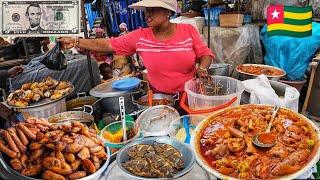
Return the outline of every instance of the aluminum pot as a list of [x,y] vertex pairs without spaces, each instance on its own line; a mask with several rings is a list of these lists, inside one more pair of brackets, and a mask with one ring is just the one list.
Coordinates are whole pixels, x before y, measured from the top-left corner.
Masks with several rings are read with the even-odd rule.
[[124,97],[125,107],[126,114],[127,113],[131,113],[137,110],[138,108],[136,104],[134,104],[133,99],[137,99],[143,94],[142,90],[139,90],[135,92],[130,92],[120,95],[112,97],[107,97],[102,99],[100,103],[101,103],[101,106],[104,111],[113,114],[119,114],[120,112],[119,101],[119,97]]
[[78,110],[82,111],[84,105],[88,105],[92,106],[97,100],[98,102],[98,98],[92,96],[88,96],[85,92],[81,92],[77,94],[76,98],[69,100],[66,102],[67,110],[70,111]]
[[[178,93],[175,95],[174,96],[165,94],[157,93],[155,94],[153,94],[153,100],[164,100],[162,99],[169,101],[169,104],[157,104],[160,105],[167,105],[173,107],[174,107],[176,101],[179,100],[179,95]],[[147,103],[148,105],[148,95],[145,95],[141,97],[136,101],[133,100],[134,104],[136,104],[137,105],[139,110],[141,110],[149,108],[149,106],[144,104]]]

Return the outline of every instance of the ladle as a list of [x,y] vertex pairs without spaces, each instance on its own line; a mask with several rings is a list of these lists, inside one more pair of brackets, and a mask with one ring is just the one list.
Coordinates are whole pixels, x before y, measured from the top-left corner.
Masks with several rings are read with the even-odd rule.
[[[265,132],[257,134],[253,137],[253,144],[254,144],[259,147],[268,148],[273,147],[276,143],[276,136],[270,133],[270,132],[272,125],[273,122],[275,118],[277,113],[280,108],[279,106],[275,106],[273,109],[272,115],[267,128]],[[272,142],[261,142],[261,139],[268,139]]]

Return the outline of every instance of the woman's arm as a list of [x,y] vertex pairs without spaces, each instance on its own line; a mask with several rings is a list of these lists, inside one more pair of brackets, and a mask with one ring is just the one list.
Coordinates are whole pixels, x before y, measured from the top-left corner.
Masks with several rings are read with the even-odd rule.
[[64,49],[69,49],[75,47],[84,49],[96,52],[107,53],[113,53],[114,51],[112,47],[109,39],[101,38],[103,39],[89,39],[71,38],[61,38],[57,40],[60,42],[62,42],[63,48]]
[[208,55],[204,55],[199,58],[199,65],[196,72],[196,76],[200,78],[204,78],[204,77],[208,76],[208,70],[210,65],[212,61],[212,56]]

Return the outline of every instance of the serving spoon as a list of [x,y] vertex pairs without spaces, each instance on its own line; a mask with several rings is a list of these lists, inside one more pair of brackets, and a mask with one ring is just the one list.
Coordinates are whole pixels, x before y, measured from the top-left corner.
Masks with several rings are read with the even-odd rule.
[[[259,147],[268,148],[273,147],[276,143],[276,136],[272,135],[270,132],[272,125],[273,122],[275,118],[277,113],[280,108],[279,106],[275,106],[273,109],[272,115],[267,128],[265,132],[257,134],[253,137],[253,144]],[[269,142],[261,142],[261,139],[268,139],[271,141]]]

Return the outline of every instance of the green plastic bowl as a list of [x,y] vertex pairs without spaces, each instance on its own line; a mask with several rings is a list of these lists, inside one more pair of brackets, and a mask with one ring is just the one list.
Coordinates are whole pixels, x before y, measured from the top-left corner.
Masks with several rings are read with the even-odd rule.
[[118,131],[118,130],[122,128],[121,120],[116,122],[110,123],[110,124],[106,126],[100,131],[99,135],[103,140],[106,146],[107,146],[114,149],[114,150],[118,150],[125,146],[127,144],[140,137],[141,132],[139,127],[135,125],[135,122],[131,121],[126,121],[126,127],[131,128],[129,129],[134,128],[135,135],[133,138],[129,139],[126,141],[118,143],[114,143],[109,141],[104,138],[104,132],[108,131],[109,132],[113,133],[113,134]]

